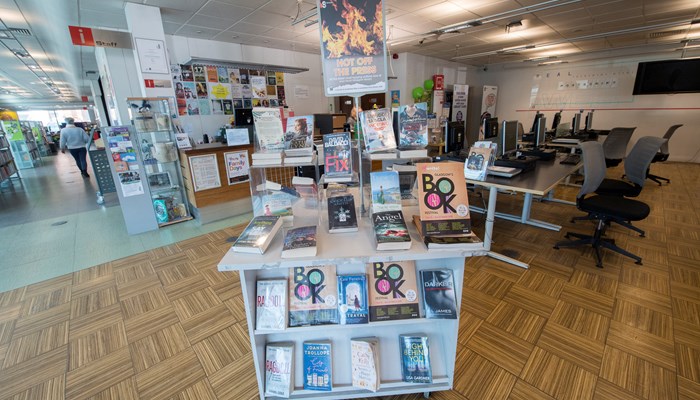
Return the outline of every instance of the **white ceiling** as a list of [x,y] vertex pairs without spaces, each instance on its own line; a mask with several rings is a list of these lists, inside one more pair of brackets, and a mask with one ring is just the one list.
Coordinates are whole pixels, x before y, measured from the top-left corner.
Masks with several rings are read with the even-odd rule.
[[[684,40],[700,39],[700,0],[385,0],[388,40],[391,52],[410,52],[477,66],[490,64],[517,63],[524,65],[525,60],[546,57],[551,61],[568,61],[657,54],[665,58],[698,55],[697,48],[683,53],[680,49]],[[299,51],[319,54],[318,24],[304,25],[316,17],[292,26],[293,17],[305,15],[315,7],[315,1],[307,0],[0,0],[0,17],[7,27],[30,29],[32,35],[16,37],[62,92],[63,98],[58,97],[45,85],[7,48],[0,46],[0,88],[12,91],[13,95],[0,95],[0,105],[50,106],[54,104],[79,101],[80,95],[91,95],[85,72],[97,70],[93,49],[71,45],[67,25],[73,25],[126,30],[127,25],[123,10],[125,2],[130,2],[160,7],[165,33],[169,34]],[[471,21],[474,26],[449,33],[440,33],[446,26]],[[521,20],[524,29],[507,33],[506,24]]]

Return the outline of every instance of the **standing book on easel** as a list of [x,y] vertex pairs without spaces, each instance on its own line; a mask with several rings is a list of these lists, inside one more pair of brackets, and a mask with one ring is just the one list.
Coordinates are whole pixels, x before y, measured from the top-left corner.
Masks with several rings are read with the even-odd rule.
[[351,180],[353,171],[352,165],[350,132],[343,132],[341,133],[330,133],[323,135],[323,142],[325,177],[325,182],[347,182]]
[[494,164],[493,163],[497,144],[489,141],[476,142],[469,150],[469,154],[464,165],[464,175],[466,179],[478,180],[483,181],[486,177],[488,167]]
[[285,145],[284,138],[284,133],[279,109],[275,108],[269,108],[257,107],[253,109],[253,115],[255,130],[256,146],[256,150],[252,157],[254,165],[275,165],[282,163],[282,154]]
[[359,115],[362,128],[365,147],[369,153],[384,152],[394,151],[397,147],[392,124],[392,115],[390,109],[384,108],[362,111]]
[[438,163],[420,163],[416,164],[418,177],[418,199],[422,232],[424,236],[441,235],[470,234],[471,230],[469,207],[466,184],[462,163],[452,162],[442,162]]
[[427,157],[428,132],[427,103],[418,103],[416,104],[400,106],[398,115],[399,137],[399,142],[398,146],[401,158],[423,157]]

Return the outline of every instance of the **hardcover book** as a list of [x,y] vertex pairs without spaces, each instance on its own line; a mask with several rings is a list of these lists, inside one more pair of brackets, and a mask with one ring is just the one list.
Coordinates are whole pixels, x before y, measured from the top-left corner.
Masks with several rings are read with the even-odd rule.
[[313,150],[314,119],[312,115],[306,116],[295,116],[287,118],[286,126],[286,130],[284,138],[284,144],[285,154],[289,156],[311,155]]
[[372,212],[390,211],[401,210],[402,200],[398,172],[394,171],[384,171],[380,172],[370,172],[370,178],[372,201]]
[[284,135],[279,108],[265,108],[259,107],[253,109],[253,115],[255,130],[255,134],[258,147],[257,151],[264,152],[281,152],[284,148]]
[[471,232],[469,208],[466,183],[462,164],[455,162],[442,162],[438,163],[417,163],[418,185],[418,199],[423,235],[428,236],[467,234]]
[[425,318],[446,319],[458,319],[454,280],[452,269],[440,269],[438,270],[426,270],[420,271],[422,286],[422,294],[425,313]]
[[338,307],[340,324],[363,324],[368,322],[369,309],[367,299],[367,278],[365,274],[359,275],[341,275],[337,277],[338,281]]
[[399,107],[399,150],[409,150],[424,149],[428,143],[428,130],[427,107],[427,103],[424,102],[411,105],[404,105]]
[[358,221],[356,215],[354,196],[350,194],[346,195],[340,195],[328,198],[328,211],[329,233],[338,233],[356,231],[358,230]]
[[379,352],[379,342],[377,338],[372,337],[370,338],[361,338],[351,339],[351,355],[352,381],[353,387],[368,390],[375,392],[379,389],[380,385]]
[[316,226],[306,226],[288,230],[285,236],[281,258],[307,257],[315,256],[317,252],[316,241]]
[[382,212],[377,212],[372,214],[372,220],[376,243],[378,251],[387,250],[397,250],[410,249],[411,245],[411,238],[401,211],[386,211]]
[[323,143],[325,167],[325,175],[329,177],[347,175],[352,174],[352,168],[351,145],[350,133],[345,132],[341,133],[333,133],[323,135]]
[[256,305],[256,329],[263,330],[283,330],[286,328],[287,302],[287,294],[286,292],[288,283],[286,279],[277,279],[273,280],[257,280]]
[[253,218],[232,246],[234,252],[254,253],[263,254],[282,225],[282,221],[279,216],[258,216]]
[[419,304],[415,265],[413,261],[403,261],[401,262],[376,262],[367,264],[369,304],[370,322],[380,321],[419,318]]
[[432,383],[432,374],[430,362],[430,354],[427,336],[422,336],[400,335],[399,338],[401,354],[402,374],[402,381],[412,383]]
[[385,108],[364,111],[360,112],[359,115],[364,139],[365,147],[369,153],[395,150],[397,146],[393,130],[392,121],[392,115],[391,110]]
[[294,342],[280,342],[278,343],[267,343],[266,348],[265,377],[265,396],[275,396],[289,398],[294,388]]
[[330,341],[307,341],[303,343],[303,356],[304,390],[332,391],[332,349]]
[[327,265],[325,266],[301,267],[290,268],[289,292],[289,327],[315,325],[334,324],[338,323],[336,265]]

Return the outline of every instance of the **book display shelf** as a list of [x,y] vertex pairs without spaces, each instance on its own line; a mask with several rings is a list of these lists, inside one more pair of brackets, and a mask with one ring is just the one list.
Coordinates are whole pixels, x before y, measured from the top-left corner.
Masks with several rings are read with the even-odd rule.
[[0,183],[4,183],[4,182],[9,180],[15,175],[19,176],[18,172],[10,146],[10,143],[4,131],[0,128]]
[[29,127],[22,124],[18,121],[12,120],[2,121],[2,128],[9,143],[11,151],[13,155],[15,166],[20,169],[25,169],[34,168],[37,161],[40,161],[40,157],[36,142]]

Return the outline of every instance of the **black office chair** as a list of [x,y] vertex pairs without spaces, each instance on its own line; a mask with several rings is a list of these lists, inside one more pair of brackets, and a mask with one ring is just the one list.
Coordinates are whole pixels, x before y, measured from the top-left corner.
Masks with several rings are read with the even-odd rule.
[[619,165],[627,152],[627,146],[636,127],[616,127],[610,131],[603,143],[603,149],[607,168]]
[[[569,232],[564,236],[567,240],[558,242],[554,246],[555,250],[564,247],[575,247],[585,245],[590,245],[594,248],[597,261],[596,265],[602,268],[602,262],[601,247],[611,250],[631,258],[638,264],[642,264],[641,258],[615,245],[614,240],[602,237],[610,222],[631,221],[639,221],[645,219],[650,214],[650,208],[646,203],[622,197],[603,195],[589,195],[597,189],[605,177],[606,166],[602,145],[594,141],[588,141],[581,144],[584,167],[584,182],[577,196],[576,203],[578,209],[589,214],[593,219],[598,221],[595,232],[591,235]],[[572,236],[577,240],[569,240]]]
[[[663,137],[663,138],[667,140],[661,147],[659,151],[653,158],[652,163],[661,162],[666,162],[670,155],[668,147],[668,142],[677,129],[683,126],[682,124],[677,124],[679,125],[674,125],[669,128]],[[662,185],[662,180],[670,184],[670,179],[648,173],[647,170],[647,178],[652,180],[658,184],[658,185]]]

